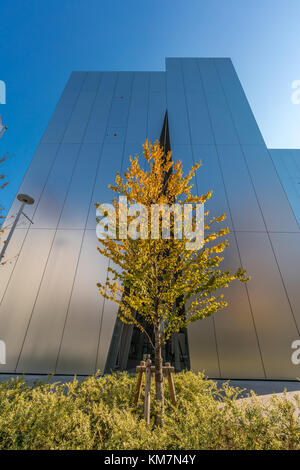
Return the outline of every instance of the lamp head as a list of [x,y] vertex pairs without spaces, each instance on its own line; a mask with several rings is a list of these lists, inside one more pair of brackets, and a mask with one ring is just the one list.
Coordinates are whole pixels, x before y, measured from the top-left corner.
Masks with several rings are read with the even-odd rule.
[[18,194],[17,197],[18,200],[23,203],[30,205],[34,203],[34,199],[30,196],[25,194]]

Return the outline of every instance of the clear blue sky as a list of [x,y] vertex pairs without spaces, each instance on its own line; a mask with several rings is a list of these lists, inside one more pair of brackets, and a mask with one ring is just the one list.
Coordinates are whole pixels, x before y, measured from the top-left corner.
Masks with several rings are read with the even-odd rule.
[[9,129],[0,141],[0,154],[7,152],[14,156],[6,167],[10,183],[6,190],[1,191],[1,202],[8,207],[16,192],[71,71],[79,70],[164,70],[165,56],[197,57],[224,56],[231,57],[268,146],[277,147],[300,148],[300,106],[291,103],[291,85],[294,80],[300,80],[300,0],[294,0],[29,0],[0,0],[0,80],[5,80],[7,87],[7,104],[0,106],[0,113]]

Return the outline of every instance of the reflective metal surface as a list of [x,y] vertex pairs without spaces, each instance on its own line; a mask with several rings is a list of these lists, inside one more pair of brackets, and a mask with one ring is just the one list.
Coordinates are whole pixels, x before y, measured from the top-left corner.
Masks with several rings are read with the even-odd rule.
[[[200,194],[212,189],[214,193],[207,206],[213,217],[226,211],[231,244],[225,255],[224,267],[247,269],[253,278],[246,286],[236,283],[224,292],[230,305],[212,317],[195,323],[188,330],[190,361],[193,370],[205,370],[211,377],[263,379],[295,379],[300,376],[300,368],[291,362],[291,342],[299,338],[300,322],[299,304],[300,222],[300,160],[293,151],[267,149],[230,59],[173,59],[166,59],[166,72],[73,72],[60,99],[18,192],[31,194],[36,204],[26,207],[26,213],[35,222],[31,227],[25,218],[15,233],[6,254],[12,261],[0,268],[0,339],[7,343],[7,365],[0,365],[0,371],[33,373],[90,374],[99,369],[104,370],[116,318],[116,305],[101,298],[95,283],[106,279],[108,262],[97,253],[95,229],[95,202],[110,202],[113,195],[106,185],[114,182],[116,172],[127,170],[130,154],[141,153],[145,136],[152,141],[159,138],[167,107],[173,159],[182,159],[185,170],[201,159],[203,163],[194,182],[194,191]],[[14,200],[9,216],[17,211],[19,202]]]
[[300,150],[286,149],[268,149],[274,163],[277,173],[279,176],[283,187],[286,193],[288,198],[299,226],[300,226]]

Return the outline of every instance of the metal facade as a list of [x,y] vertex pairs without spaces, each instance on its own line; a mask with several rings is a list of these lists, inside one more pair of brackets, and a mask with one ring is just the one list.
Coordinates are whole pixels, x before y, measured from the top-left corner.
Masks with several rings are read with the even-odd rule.
[[[300,367],[291,363],[291,343],[300,337],[300,228],[263,139],[230,59],[172,59],[166,59],[166,72],[73,72],[61,97],[20,188],[20,192],[30,194],[37,202],[26,210],[34,225],[25,219],[16,231],[7,251],[8,262],[0,270],[0,338],[7,343],[7,364],[0,366],[0,372],[79,374],[90,374],[104,369],[115,321],[115,305],[99,296],[96,283],[106,277],[107,261],[96,252],[95,213],[94,202],[110,201],[111,197],[107,184],[113,181],[116,171],[127,169],[129,154],[140,153],[145,136],[153,141],[159,138],[166,109],[168,110],[171,144],[174,159],[182,159],[186,170],[196,161],[202,160],[203,165],[195,182],[195,191],[202,193],[213,188],[214,194],[207,206],[213,214],[227,213],[231,245],[227,251],[224,266],[246,268],[253,279],[246,285],[235,283],[226,293],[231,305],[212,317],[193,324],[188,332],[191,366],[194,371],[203,370],[212,377],[255,379],[296,379],[300,374]],[[9,213],[15,213],[18,205],[16,200]]]

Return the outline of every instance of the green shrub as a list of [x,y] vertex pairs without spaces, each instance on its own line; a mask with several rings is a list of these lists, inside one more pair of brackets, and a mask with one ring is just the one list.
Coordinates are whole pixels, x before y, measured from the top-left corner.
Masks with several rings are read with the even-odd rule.
[[[226,384],[218,390],[215,382],[208,380],[201,374],[197,375],[191,372],[175,374],[174,378],[178,401],[176,409],[171,404],[166,384],[166,407],[163,428],[155,428],[154,423],[147,429],[144,422],[142,400],[138,408],[133,407],[136,378],[125,373],[101,377],[93,376],[80,383],[75,379],[67,384],[38,382],[32,387],[23,379],[14,379],[0,384],[0,449],[148,449],[152,450],[191,449],[300,449],[300,431],[299,422],[295,418],[295,408],[286,397],[279,399],[274,397],[271,403],[262,405],[254,395],[251,402],[237,401],[241,391]],[[154,415],[154,406],[152,402],[152,415]]]

